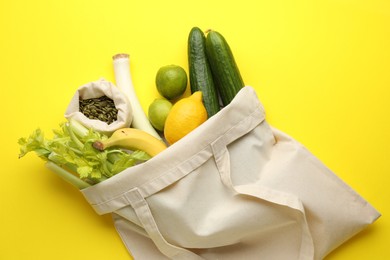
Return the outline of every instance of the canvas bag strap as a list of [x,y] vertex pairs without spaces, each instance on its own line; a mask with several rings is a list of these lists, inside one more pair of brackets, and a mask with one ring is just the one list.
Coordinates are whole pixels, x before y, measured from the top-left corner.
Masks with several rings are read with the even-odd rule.
[[[230,158],[228,147],[229,144],[251,131],[261,123],[266,124],[266,121],[262,122],[256,113],[253,113],[253,116],[248,118],[240,124],[233,128],[214,142],[211,145],[212,150],[218,171],[219,171],[221,180],[224,184],[227,187],[237,194],[246,195],[280,205],[286,206],[299,212],[301,216],[302,240],[300,251],[300,259],[313,259],[314,255],[314,246],[306,218],[304,208],[299,198],[291,194],[286,193],[253,183],[242,185],[234,185],[231,177]],[[270,127],[267,125],[263,125],[262,127]]]
[[[190,161],[187,163],[191,163],[191,167],[179,167],[177,170],[178,173],[171,172],[172,179],[166,176],[132,189],[122,195],[122,199],[126,200],[125,204],[131,205],[135,212],[143,227],[158,248],[163,254],[172,259],[203,259],[203,258],[189,250],[170,244],[162,235],[155,221],[147,201],[144,199],[157,191],[151,192],[152,188],[147,188],[152,182],[152,186],[161,188],[166,186],[170,183],[184,176],[188,173],[188,169],[193,169],[196,165],[200,165],[214,154],[222,155],[226,149],[226,145],[219,150],[219,145],[225,143],[218,141],[211,144]],[[264,115],[262,109],[255,109],[251,114],[220,137],[219,140],[232,141],[252,130],[254,128],[259,124],[264,121]],[[222,182],[232,187],[230,177],[226,174],[221,174]],[[160,180],[164,181],[165,185],[153,183]],[[223,161],[226,157],[217,156],[214,158],[222,158]],[[231,139],[227,138],[231,136],[231,132],[235,138]]]
[[126,193],[126,198],[135,211],[139,219],[149,236],[154,242],[158,249],[165,255],[171,259],[177,259],[200,260],[204,259],[198,255],[190,251],[180,247],[170,244],[163,236],[160,232],[156,223],[154,219],[148,204],[144,197],[141,193],[138,188],[135,188]]

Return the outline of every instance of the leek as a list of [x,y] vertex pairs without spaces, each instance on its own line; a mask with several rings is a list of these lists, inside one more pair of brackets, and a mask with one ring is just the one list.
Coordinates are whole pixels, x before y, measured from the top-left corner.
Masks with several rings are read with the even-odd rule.
[[150,122],[145,113],[138,99],[133,85],[131,76],[130,71],[130,64],[129,55],[121,53],[113,56],[113,62],[116,86],[126,95],[130,102],[133,114],[132,127],[142,130],[161,140],[163,139],[161,137],[153,127]]

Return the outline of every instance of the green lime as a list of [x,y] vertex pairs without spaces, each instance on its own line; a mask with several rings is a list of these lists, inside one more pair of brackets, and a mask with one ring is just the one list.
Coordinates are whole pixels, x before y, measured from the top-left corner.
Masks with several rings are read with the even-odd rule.
[[177,65],[167,65],[160,68],[157,73],[156,78],[156,84],[158,92],[164,97],[170,100],[180,97],[185,91],[187,86],[187,75],[185,70],[181,67]]
[[150,121],[152,125],[156,130],[163,131],[166,119],[171,109],[172,105],[172,103],[168,100],[164,98],[157,98],[151,103],[149,107],[148,112],[149,121]]

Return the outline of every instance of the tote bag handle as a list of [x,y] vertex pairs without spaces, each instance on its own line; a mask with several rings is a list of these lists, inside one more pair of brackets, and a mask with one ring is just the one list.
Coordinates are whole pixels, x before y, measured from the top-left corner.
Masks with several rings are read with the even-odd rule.
[[152,239],[159,250],[165,255],[171,259],[178,259],[199,260],[204,259],[196,254],[190,251],[180,247],[171,244],[167,241],[165,239],[161,233],[156,223],[152,214],[149,206],[147,202],[138,189],[139,188],[134,188],[127,193],[127,198],[130,204],[136,212],[137,216],[151,239]]
[[[153,194],[145,194],[144,190],[140,187],[136,187],[124,194],[124,196],[130,206],[131,205],[143,227],[158,248],[163,254],[172,259],[185,259],[194,260],[203,258],[189,250],[170,244],[163,236],[159,230],[158,226],[152,214],[151,210],[146,199],[144,198]],[[201,164],[213,156],[220,172],[221,181],[227,186],[234,189],[230,178],[229,167],[229,155],[226,147],[227,143],[235,140],[253,130],[253,129],[264,121],[264,116],[262,110],[256,109],[255,111],[234,127],[232,128],[214,142],[209,145],[207,149],[204,149],[195,164],[191,163],[193,168]],[[189,172],[183,172],[180,174],[174,174],[176,177],[180,175],[185,175]],[[166,185],[172,181],[171,179]],[[190,168],[184,167],[182,167],[188,169]]]
[[[299,198],[291,194],[272,189],[255,183],[240,185],[234,185],[232,180],[230,162],[230,156],[228,148],[228,145],[242,136],[242,132],[235,129],[215,141],[211,145],[217,167],[220,174],[221,181],[225,184],[224,185],[237,194],[242,195],[250,196],[258,199],[285,206],[297,211],[300,213],[301,220],[302,238],[300,252],[300,259],[314,259],[314,246],[313,241],[306,218],[304,208]],[[242,124],[240,128],[245,129],[245,124]],[[252,124],[252,122],[247,122],[248,126]]]

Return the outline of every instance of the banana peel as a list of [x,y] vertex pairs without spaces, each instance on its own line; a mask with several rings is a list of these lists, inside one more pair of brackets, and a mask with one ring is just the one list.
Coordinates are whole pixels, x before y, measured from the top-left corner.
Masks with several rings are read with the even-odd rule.
[[167,148],[167,146],[164,142],[160,140],[148,133],[142,130],[134,128],[122,128],[115,131],[108,139],[100,141],[96,141],[92,144],[94,148],[102,151],[109,147],[117,147],[130,150],[140,150],[145,152],[153,157]]

